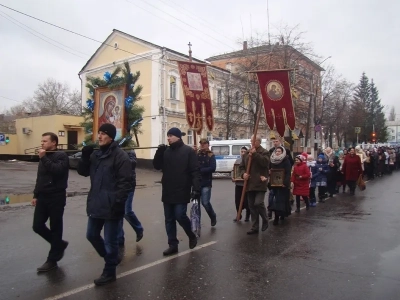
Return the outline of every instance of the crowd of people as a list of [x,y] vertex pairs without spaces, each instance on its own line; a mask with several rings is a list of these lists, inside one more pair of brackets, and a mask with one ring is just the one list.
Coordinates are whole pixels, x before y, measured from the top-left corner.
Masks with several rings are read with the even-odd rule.
[[[241,220],[239,212],[242,193],[244,196],[245,222],[251,221],[251,227],[247,234],[252,235],[267,230],[269,221],[275,215],[273,224],[277,225],[292,213],[291,205],[296,201],[296,212],[300,213],[300,201],[304,200],[307,209],[315,207],[318,193],[318,201],[323,203],[327,197],[338,193],[341,186],[344,193],[348,185],[350,194],[354,195],[357,181],[365,175],[369,180],[389,173],[400,166],[398,152],[385,148],[373,148],[366,151],[358,147],[341,151],[328,148],[315,159],[306,153],[298,154],[293,160],[290,150],[284,147],[279,139],[274,140],[274,148],[267,150],[261,146],[261,138],[257,136],[253,140],[250,150],[243,146],[238,162],[242,180],[235,180],[235,206]],[[87,239],[105,263],[102,275],[93,281],[97,285],[104,285],[116,280],[116,267],[121,261],[125,241],[123,226],[124,217],[136,233],[136,243],[143,239],[144,228],[132,209],[132,205],[136,184],[136,156],[134,151],[124,152],[116,141],[117,129],[113,124],[105,123],[100,126],[98,133],[99,150],[90,145],[83,147],[77,174],[90,177],[90,190],[88,194],[86,208],[88,219],[86,234]],[[183,144],[182,133],[179,128],[172,128],[167,132],[168,145],[159,145],[153,160],[154,168],[162,171],[162,198],[168,246],[163,255],[172,255],[178,253],[177,222],[188,236],[190,249],[196,248],[198,236],[193,231],[192,221],[187,215],[187,205],[193,200],[201,203],[207,213],[212,227],[217,225],[217,215],[211,203],[212,180],[216,167],[215,154],[210,150],[208,139],[201,139],[199,149]],[[47,272],[57,267],[57,262],[61,260],[69,243],[63,239],[63,219],[69,170],[68,157],[65,152],[57,150],[58,136],[50,131],[42,135],[37,178],[32,204],[35,208],[33,224],[33,230],[50,244],[50,251],[44,264],[37,269],[38,272]],[[279,175],[278,182],[273,182],[271,178],[277,171]],[[264,198],[269,189],[268,206],[265,205]],[[50,229],[45,225],[50,218]]]

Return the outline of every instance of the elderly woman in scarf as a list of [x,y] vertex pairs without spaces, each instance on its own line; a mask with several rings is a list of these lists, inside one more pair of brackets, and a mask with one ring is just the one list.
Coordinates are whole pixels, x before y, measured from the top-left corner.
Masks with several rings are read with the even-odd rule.
[[279,187],[275,186],[271,186],[275,196],[270,204],[268,208],[270,211],[275,212],[275,218],[273,224],[277,226],[279,222],[279,218],[283,221],[285,217],[289,216],[291,213],[291,207],[289,199],[290,197],[290,186],[291,166],[290,162],[288,158],[284,147],[279,146],[275,148],[274,152],[271,155],[270,161],[271,163],[271,170],[278,169],[284,170],[284,174],[283,185]]

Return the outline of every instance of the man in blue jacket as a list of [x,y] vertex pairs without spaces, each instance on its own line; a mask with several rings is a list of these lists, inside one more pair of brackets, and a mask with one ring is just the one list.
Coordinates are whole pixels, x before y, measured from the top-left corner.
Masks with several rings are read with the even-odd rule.
[[211,198],[212,180],[212,175],[216,169],[216,161],[215,156],[209,148],[209,141],[203,137],[200,141],[200,149],[197,154],[198,158],[199,165],[201,177],[201,202],[211,220],[211,226],[215,226],[217,222],[216,214],[210,202]]
[[[116,129],[114,125],[107,123],[100,126],[98,133],[98,137],[100,149],[95,151],[93,146],[85,146],[82,150],[82,156],[78,166],[78,173],[83,176],[90,176],[91,186],[87,199],[87,207],[88,223],[86,236],[100,256],[104,258],[105,262],[105,266],[103,272],[99,278],[94,280],[95,285],[104,285],[116,280],[116,267],[119,263],[118,258],[118,236],[120,227],[120,223],[125,213],[125,203],[129,194],[132,190],[132,167],[127,153],[118,147],[118,143],[114,141],[116,134]],[[101,236],[101,232],[104,226],[104,240]]]

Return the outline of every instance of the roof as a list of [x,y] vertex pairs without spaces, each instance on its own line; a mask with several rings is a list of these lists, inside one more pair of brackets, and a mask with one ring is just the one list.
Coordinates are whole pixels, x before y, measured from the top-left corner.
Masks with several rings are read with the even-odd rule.
[[263,45],[261,46],[248,48],[247,50],[241,50],[227,53],[210,57],[204,60],[211,62],[225,59],[242,57],[246,55],[258,54],[263,53],[270,53],[277,50],[282,49],[285,47],[290,47],[294,52],[300,56],[306,61],[321,71],[325,71],[322,67],[294,48],[288,45]]
[[[89,59],[86,63],[82,68],[78,74],[81,74],[91,61],[96,55],[99,52],[103,45],[107,45],[106,43],[109,38],[115,33],[118,33],[126,36],[129,38],[134,39],[144,44],[146,44],[150,46],[151,47],[161,50],[165,49],[166,51],[176,55],[181,56],[189,60],[189,55],[176,51],[170,48],[164,47],[147,41],[129,34],[119,30],[115,29],[113,29],[113,31],[99,47]],[[218,67],[207,63],[207,61],[202,60],[191,57],[193,62],[208,64],[209,65],[208,66],[219,70],[225,72],[230,73],[229,71],[223,68]],[[132,56],[141,55],[137,54],[136,55],[132,54]]]

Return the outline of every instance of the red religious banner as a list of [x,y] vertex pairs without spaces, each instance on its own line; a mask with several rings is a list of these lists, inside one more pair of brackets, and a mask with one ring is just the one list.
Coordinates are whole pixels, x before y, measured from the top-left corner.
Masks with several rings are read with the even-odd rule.
[[185,99],[186,119],[190,127],[195,128],[198,134],[201,134],[203,127],[203,108],[204,106],[206,124],[209,131],[212,131],[214,126],[214,121],[211,97],[210,96],[206,65],[197,63],[190,62],[178,61],[178,65]]
[[270,71],[262,71],[256,72],[263,100],[265,114],[268,126],[272,131],[276,126],[276,130],[283,138],[285,131],[285,127],[287,126],[293,131],[295,127],[295,115],[291,96],[291,92],[289,80],[289,70],[274,70]]

